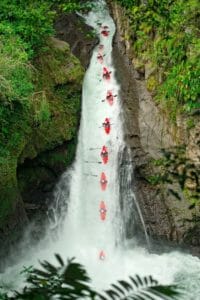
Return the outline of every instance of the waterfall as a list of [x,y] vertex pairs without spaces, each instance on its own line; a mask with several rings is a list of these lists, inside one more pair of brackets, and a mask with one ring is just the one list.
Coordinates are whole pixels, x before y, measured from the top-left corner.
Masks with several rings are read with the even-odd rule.
[[[133,230],[134,225],[139,218],[148,244],[148,238],[139,205],[131,188],[132,178],[131,160],[126,156],[127,165],[124,161],[124,151],[128,152],[123,140],[123,126],[122,109],[119,94],[120,86],[115,77],[115,73],[120,71],[115,69],[112,63],[112,39],[115,32],[115,25],[103,0],[95,1],[95,8],[85,17],[86,23],[93,27],[99,38],[99,43],[94,49],[89,67],[84,78],[82,94],[82,113],[78,140],[78,144],[75,162],[70,170],[63,174],[55,190],[55,205],[49,214],[51,221],[52,229],[57,228],[58,234],[51,240],[52,232],[50,228],[43,242],[33,249],[14,267],[9,268],[3,278],[4,282],[14,281],[14,284],[23,285],[16,282],[23,265],[37,264],[38,259],[46,259],[55,263],[54,253],[60,253],[64,259],[75,256],[78,261],[84,264],[93,281],[93,285],[100,290],[107,288],[109,284],[121,279],[126,279],[130,275],[138,274],[141,276],[152,275],[162,284],[177,283],[188,288],[188,294],[181,299],[194,300],[200,299],[200,289],[198,283],[200,279],[200,262],[198,258],[179,252],[175,252],[160,254],[150,254],[145,248],[137,246],[137,239],[133,237],[133,244],[125,243],[128,235],[128,230]],[[103,145],[108,149],[108,162],[104,164],[101,155]],[[102,200],[106,208],[105,220],[101,220],[100,207]],[[103,191],[100,181],[102,173],[106,174],[107,184]],[[107,117],[110,122],[110,134],[106,133],[103,125]],[[104,66],[111,72],[108,80],[103,78],[103,70]],[[111,91],[114,97],[112,105],[106,98],[108,91]],[[107,37],[102,34],[102,30],[109,31]],[[99,256],[102,250],[104,254],[104,261]],[[97,58],[98,54],[102,54],[102,58]],[[61,213],[61,223],[58,217]]]

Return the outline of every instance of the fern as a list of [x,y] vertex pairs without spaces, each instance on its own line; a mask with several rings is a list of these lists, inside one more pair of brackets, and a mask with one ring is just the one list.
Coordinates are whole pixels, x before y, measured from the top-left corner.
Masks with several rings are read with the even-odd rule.
[[161,300],[177,299],[177,297],[180,293],[175,285],[169,285],[165,286],[158,284],[158,282],[150,276],[140,277],[139,275],[135,275],[135,277],[130,276],[128,281],[121,280],[116,284],[112,284],[110,289],[105,291],[106,296],[100,296],[100,299],[105,300],[113,299],[114,300],[120,299],[121,300],[127,300],[131,299],[138,300],[150,300],[163,299]]
[[152,276],[141,277],[138,275],[133,276],[135,277],[130,276],[128,281],[120,280],[116,283],[112,284],[110,288],[101,293],[97,292],[89,285],[90,279],[84,267],[80,264],[74,261],[74,258],[68,260],[66,266],[60,256],[56,253],[56,258],[58,263],[57,267],[46,261],[41,262],[42,270],[40,269],[29,270],[27,281],[30,284],[24,288],[22,292],[15,292],[14,297],[5,299],[49,300],[54,298],[71,300],[80,299],[110,300],[127,300],[131,299],[136,300],[156,300],[160,299],[164,300],[175,299],[180,294],[175,285],[170,285],[164,286],[159,284]]

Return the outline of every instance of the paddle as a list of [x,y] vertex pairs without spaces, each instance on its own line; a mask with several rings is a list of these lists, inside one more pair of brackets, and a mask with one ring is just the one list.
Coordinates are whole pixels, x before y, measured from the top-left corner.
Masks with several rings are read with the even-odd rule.
[[94,162],[87,161],[83,161],[86,163],[95,163],[102,164],[102,162],[98,161],[99,162],[92,161]]
[[[106,100],[109,101],[107,99],[103,99],[102,101],[101,99],[101,102],[105,102]],[[113,97],[117,97],[117,95],[113,95]]]
[[101,148],[99,147],[95,148],[89,148],[89,150],[101,150]]
[[89,176],[98,177],[98,175],[91,174],[83,173],[83,175]]

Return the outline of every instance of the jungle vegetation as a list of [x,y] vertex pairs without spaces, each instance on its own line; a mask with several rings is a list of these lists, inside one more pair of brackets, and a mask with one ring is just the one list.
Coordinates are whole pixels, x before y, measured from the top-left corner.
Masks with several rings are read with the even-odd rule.
[[119,4],[125,7],[125,12],[130,22],[130,32],[125,38],[131,40],[133,55],[139,59],[139,65],[150,64],[155,71],[147,80],[147,87],[155,95],[155,99],[163,104],[170,113],[171,120],[175,120],[177,112],[188,114],[200,108],[200,14],[199,0],[189,0],[187,1],[181,0],[117,0]]
[[0,133],[0,160],[9,155],[12,154],[12,150],[18,148],[18,145],[23,142],[24,136],[29,134],[29,127],[32,126],[31,122],[46,122],[50,116],[49,107],[43,98],[41,108],[34,117],[35,120],[30,120],[29,116],[33,108],[32,96],[37,90],[36,70],[37,66],[35,62],[38,56],[47,51],[47,44],[48,38],[54,34],[53,24],[56,17],[60,12],[70,12],[87,7],[87,3],[82,4],[79,0],[66,1],[60,0],[57,1],[53,0],[38,0],[34,1],[28,0],[2,0],[0,3],[0,122],[1,126]]

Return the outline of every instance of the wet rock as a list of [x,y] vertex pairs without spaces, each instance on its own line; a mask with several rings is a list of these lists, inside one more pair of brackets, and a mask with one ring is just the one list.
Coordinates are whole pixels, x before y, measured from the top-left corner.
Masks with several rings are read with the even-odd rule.
[[[140,206],[147,230],[154,242],[162,241],[162,243],[169,241],[183,246],[187,244],[191,252],[200,254],[198,246],[200,250],[200,241],[196,234],[195,223],[193,217],[200,215],[196,207],[195,213],[188,209],[190,201],[183,192],[183,183],[185,182],[188,189],[199,189],[195,185],[196,179],[187,179],[191,174],[186,175],[186,170],[188,165],[195,167],[195,174],[199,174],[198,167],[200,159],[200,148],[198,143],[200,130],[199,125],[199,121],[195,119],[195,127],[188,131],[185,118],[178,115],[176,126],[170,123],[166,116],[152,98],[154,89],[154,85],[163,80],[161,70],[157,71],[154,67],[148,64],[143,66],[138,59],[134,57],[134,53],[132,53],[131,40],[124,37],[130,36],[130,27],[124,9],[115,2],[107,0],[111,13],[117,25],[117,31],[115,37],[113,54],[115,67],[118,71],[117,76],[121,86],[121,95],[124,118],[124,124],[125,140],[128,146],[131,150],[132,160],[132,168],[134,175],[133,183],[133,188]],[[152,164],[152,160],[160,160],[163,156],[163,150],[167,151],[183,144],[187,145],[184,151],[184,157],[178,154],[169,152],[168,158],[170,162],[168,166],[172,163],[173,167],[163,169],[169,172],[170,176],[174,176],[173,183],[168,184],[164,183],[152,183],[148,177],[157,176],[162,167],[156,169]],[[188,238],[190,232],[194,240]],[[150,88],[151,94],[147,89],[148,82]]]
[[90,61],[91,54],[94,47],[98,42],[98,40],[95,36],[92,30],[92,28],[85,24],[83,19],[79,16],[74,13],[72,14],[64,14],[59,17],[56,21],[55,23],[56,35],[59,39],[65,41],[69,43],[72,53],[77,57],[78,57],[82,64],[85,68],[87,67]]

